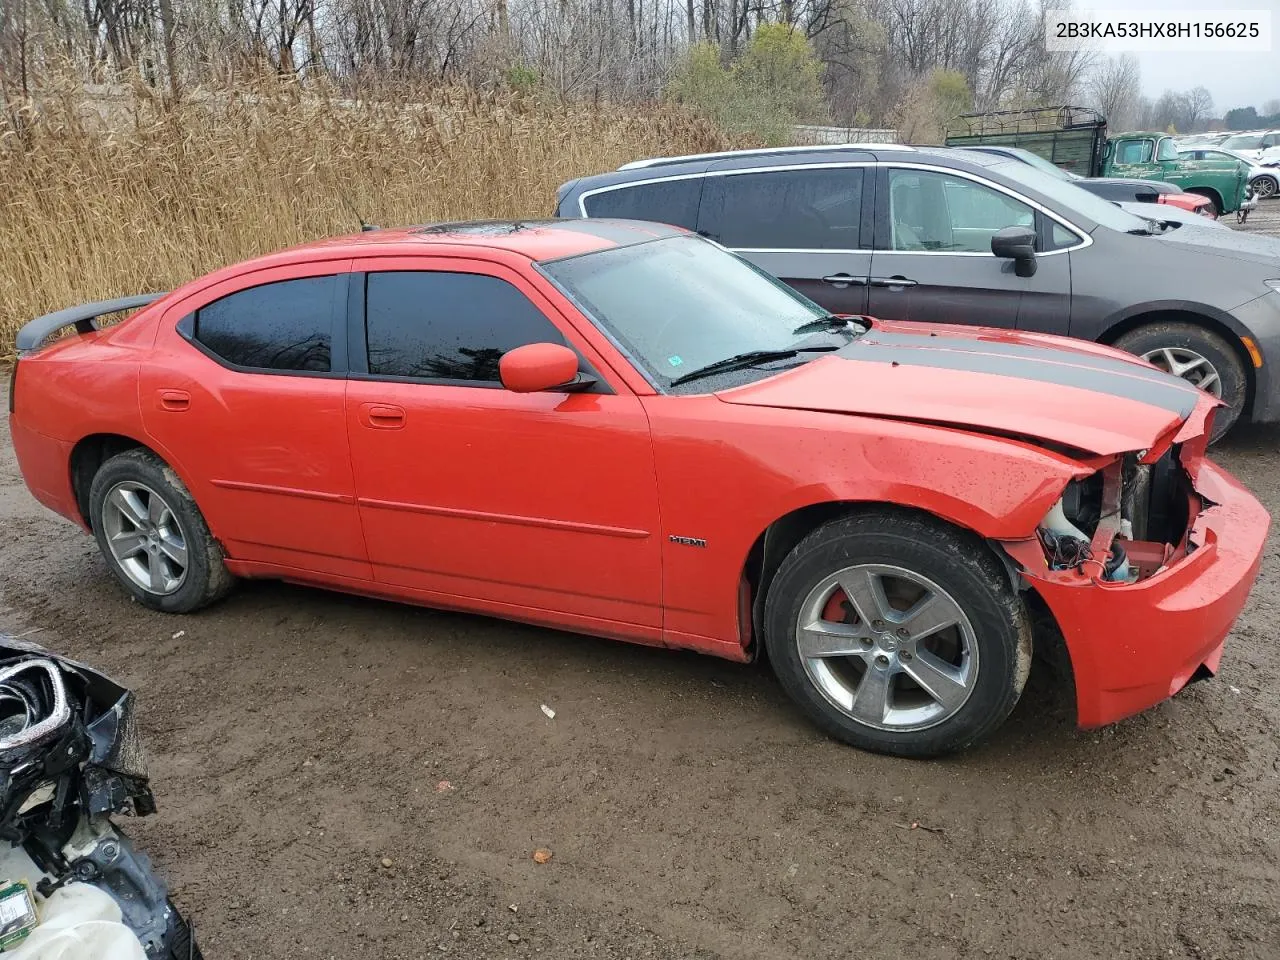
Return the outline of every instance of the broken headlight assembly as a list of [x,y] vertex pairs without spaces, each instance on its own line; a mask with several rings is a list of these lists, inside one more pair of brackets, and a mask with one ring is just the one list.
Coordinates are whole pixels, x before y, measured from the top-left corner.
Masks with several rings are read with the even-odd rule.
[[16,956],[89,956],[191,960],[200,956],[189,926],[169,899],[164,882],[110,819],[113,814],[148,816],[156,810],[133,717],[134,694],[91,668],[0,636],[0,841],[0,949],[13,950]]
[[1142,463],[1140,453],[1128,453],[1087,477],[1070,482],[1036,529],[1051,570],[1073,569],[1110,582],[1131,582],[1148,577],[1169,562],[1185,546],[1190,514],[1187,482],[1178,458],[1179,447],[1173,446],[1152,463]]

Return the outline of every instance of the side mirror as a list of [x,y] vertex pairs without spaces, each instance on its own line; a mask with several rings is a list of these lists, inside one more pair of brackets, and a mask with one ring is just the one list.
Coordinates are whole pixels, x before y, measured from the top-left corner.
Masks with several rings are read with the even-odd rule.
[[594,381],[578,376],[579,359],[576,353],[564,345],[544,342],[524,345],[504,353],[499,360],[500,379],[505,388],[514,392],[525,393],[559,389],[568,391],[581,389]]
[[1020,277],[1031,277],[1036,271],[1035,247],[1036,233],[1032,228],[1021,226],[1009,226],[998,231],[991,237],[991,251],[997,257],[1004,259],[1011,259],[1015,261],[1015,273]]

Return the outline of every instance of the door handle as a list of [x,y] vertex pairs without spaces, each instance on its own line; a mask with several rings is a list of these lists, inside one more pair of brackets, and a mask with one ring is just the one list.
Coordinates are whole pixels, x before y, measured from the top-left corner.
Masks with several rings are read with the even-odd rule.
[[866,285],[867,281],[865,278],[857,277],[842,272],[837,274],[821,277],[822,282],[839,288],[843,288],[853,285]]
[[872,278],[868,281],[869,285],[879,287],[909,287],[917,285],[917,281],[899,276],[885,278]]
[[360,408],[360,420],[366,426],[377,429],[401,429],[406,423],[406,414],[404,409],[397,405],[382,403],[363,403]]
[[175,412],[180,412],[188,410],[190,406],[190,395],[187,391],[168,389],[161,389],[159,393],[159,408],[164,411]]

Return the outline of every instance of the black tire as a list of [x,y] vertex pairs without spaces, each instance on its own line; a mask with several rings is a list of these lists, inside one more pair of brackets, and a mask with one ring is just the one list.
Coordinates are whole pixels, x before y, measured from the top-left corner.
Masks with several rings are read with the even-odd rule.
[[1211,214],[1216,218],[1220,216],[1222,211],[1222,206],[1219,197],[1212,190],[1197,188],[1192,188],[1186,191],[1205,198],[1209,201]]
[[[189,491],[171,468],[151,451],[135,448],[108,459],[93,477],[89,496],[90,518],[95,538],[111,573],[136,600],[149,608],[168,613],[185,613],[197,610],[224,596],[234,584],[234,578],[226,568],[222,548],[214,538]],[[184,544],[187,562],[180,586],[167,594],[152,593],[135,582],[109,547],[103,509],[109,493],[122,483],[142,485],[159,496],[176,521]]]
[[1222,388],[1220,396],[1226,406],[1216,411],[1210,441],[1220,440],[1242,416],[1247,401],[1248,381],[1244,363],[1238,351],[1219,334],[1202,326],[1187,322],[1157,322],[1138,327],[1117,339],[1114,346],[1139,356],[1145,356],[1163,348],[1191,351],[1210,361],[1219,376]]
[[[784,689],[816,725],[838,740],[866,750],[914,758],[933,757],[966,748],[995,730],[1009,715],[1022,693],[1032,662],[1031,618],[998,560],[980,540],[933,519],[906,512],[886,509],[852,515],[823,525],[804,538],[783,561],[770,586],[765,606],[764,629],[768,658]],[[923,729],[886,730],[863,722],[829,698],[811,676],[799,648],[799,620],[802,610],[827,578],[848,567],[861,564],[888,565],[924,576],[947,593],[971,623],[978,656],[967,699],[952,714]],[[857,657],[842,657],[844,663],[858,670]]]
[[1259,188],[1265,188],[1266,193],[1261,189],[1256,189],[1257,196],[1261,199],[1268,199],[1275,198],[1280,192],[1280,178],[1268,174],[1257,177],[1254,181],[1255,185]]

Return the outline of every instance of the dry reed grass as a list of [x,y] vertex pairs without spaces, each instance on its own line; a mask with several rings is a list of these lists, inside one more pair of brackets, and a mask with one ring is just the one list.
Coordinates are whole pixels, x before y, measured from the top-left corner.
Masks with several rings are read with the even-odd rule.
[[725,148],[724,137],[707,123],[669,110],[558,104],[451,89],[434,91],[410,104],[307,100],[285,94],[211,97],[170,108],[141,95],[103,107],[72,91],[44,102],[38,119],[18,129],[0,127],[0,357],[12,353],[13,333],[29,318],[76,302],[172,287],[213,268],[290,244],[358,229],[356,214],[382,225],[487,217],[550,215],[559,183],[642,156]]

